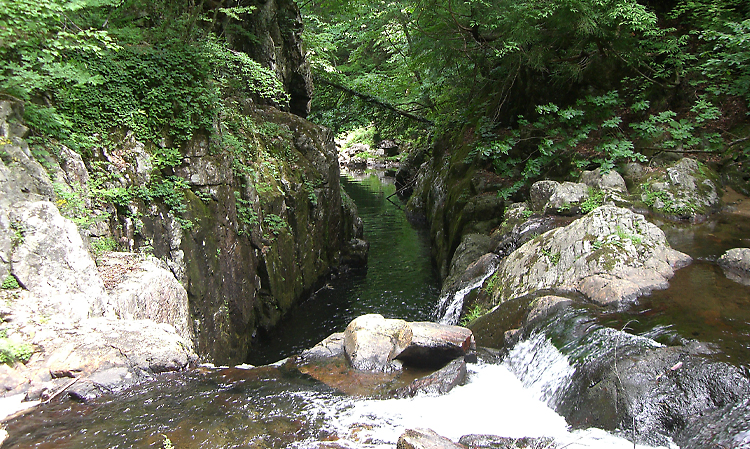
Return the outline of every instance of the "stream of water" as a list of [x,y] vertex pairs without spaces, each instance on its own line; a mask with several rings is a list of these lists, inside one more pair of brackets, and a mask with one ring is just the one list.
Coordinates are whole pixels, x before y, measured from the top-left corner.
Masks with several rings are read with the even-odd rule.
[[[485,361],[469,365],[469,381],[445,395],[381,400],[346,395],[284,364],[251,368],[199,369],[188,372],[167,374],[132,389],[84,403],[59,399],[8,423],[9,438],[3,448],[162,448],[167,437],[175,448],[392,448],[405,428],[426,427],[454,440],[465,434],[492,434],[510,437],[554,437],[562,447],[633,448],[631,441],[594,428],[571,431],[565,420],[549,406],[573,373],[569,357],[557,350],[547,337],[538,335],[516,345],[500,365]],[[344,187],[354,199],[365,222],[365,234],[371,244],[369,269],[338,279],[295,310],[277,333],[262,336],[266,350],[253,353],[252,364],[273,362],[311,346],[332,332],[343,330],[349,320],[363,313],[375,313],[411,320],[431,320],[439,293],[439,283],[430,264],[428,237],[411,227],[398,206],[386,200],[395,187],[374,174],[343,180]],[[679,228],[669,234],[673,245],[699,259],[692,269],[680,270],[670,289],[642,301],[633,312],[603,316],[600,321],[615,328],[636,314],[638,339],[657,345],[697,336],[723,346],[727,355],[740,365],[746,365],[750,323],[747,288],[728,282],[712,261],[727,247],[737,246],[748,232],[734,221],[723,230],[708,229],[720,244],[702,249],[706,233],[685,237],[689,231]],[[715,297],[723,288],[727,293],[719,299]],[[687,303],[693,309],[681,314]],[[690,239],[701,244],[688,245]]]
[[272,363],[311,347],[332,333],[342,331],[351,320],[363,314],[378,313],[388,318],[399,318],[411,321],[431,321],[440,290],[440,281],[431,263],[429,237],[426,231],[414,227],[409,223],[395,194],[394,178],[384,177],[382,172],[344,175],[341,181],[343,188],[354,201],[363,220],[365,238],[370,245],[367,269],[356,270],[330,282],[309,299],[294,309],[273,331],[258,338],[248,360],[249,364],[258,365]]

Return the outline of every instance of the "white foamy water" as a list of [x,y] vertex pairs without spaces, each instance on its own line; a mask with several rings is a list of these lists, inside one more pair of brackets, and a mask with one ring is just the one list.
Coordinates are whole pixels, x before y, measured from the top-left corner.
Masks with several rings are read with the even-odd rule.
[[553,406],[556,393],[569,385],[575,370],[568,362],[567,357],[560,352],[544,335],[536,334],[528,339],[518,343],[503,360],[503,365],[511,371],[522,383],[527,388],[534,398]]
[[[477,364],[469,366],[469,380],[467,384],[456,388],[448,394],[441,396],[418,396],[414,398],[381,400],[344,398],[316,398],[309,410],[311,414],[326,422],[326,427],[341,438],[336,443],[344,447],[357,448],[392,448],[404,430],[418,427],[429,428],[454,441],[467,434],[486,434],[517,438],[522,437],[554,437],[560,447],[576,448],[632,449],[633,443],[598,429],[571,432],[563,418],[538,398],[538,392],[528,388],[504,365]],[[301,442],[296,447],[307,447],[312,442]]]
[[438,311],[446,310],[445,311],[438,321],[442,324],[454,325],[458,323],[465,296],[475,289],[481,286],[487,278],[493,274],[494,270],[491,269],[481,277],[476,279],[467,286],[453,294],[448,293],[439,299]]

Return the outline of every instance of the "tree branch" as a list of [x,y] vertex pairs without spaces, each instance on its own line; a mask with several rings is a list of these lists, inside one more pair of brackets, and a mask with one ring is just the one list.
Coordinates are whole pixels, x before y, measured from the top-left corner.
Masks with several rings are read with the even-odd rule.
[[434,126],[434,122],[428,119],[416,115],[398,108],[393,105],[380,100],[371,95],[359,92],[332,81],[326,79],[318,75],[314,75],[315,81],[322,84],[327,85],[341,91],[357,97],[367,102],[375,105],[379,107],[393,112],[397,114],[419,122]]

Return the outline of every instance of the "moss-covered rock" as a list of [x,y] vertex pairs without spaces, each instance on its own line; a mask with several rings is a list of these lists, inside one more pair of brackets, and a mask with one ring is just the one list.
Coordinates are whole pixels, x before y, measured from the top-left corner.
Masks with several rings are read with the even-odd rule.
[[502,261],[494,276],[493,303],[498,304],[512,298],[526,295],[545,289],[580,293],[596,303],[622,305],[654,289],[665,289],[674,271],[690,262],[690,257],[669,247],[662,231],[643,217],[628,210],[610,206],[603,206],[567,226],[549,231],[523,245]]
[[442,278],[447,278],[454,253],[466,234],[490,234],[493,229],[501,224],[505,205],[503,199],[497,195],[501,185],[498,176],[465,162],[471,143],[462,140],[454,142],[445,140],[436,142],[432,149],[433,156],[417,173],[414,191],[407,205],[407,211],[411,214],[427,221],[430,225],[430,232],[432,240],[433,255]]
[[641,201],[655,213],[679,219],[697,220],[717,211],[721,206],[719,176],[712,170],[704,164],[694,159],[684,158],[666,167],[659,169],[644,177],[634,191]]

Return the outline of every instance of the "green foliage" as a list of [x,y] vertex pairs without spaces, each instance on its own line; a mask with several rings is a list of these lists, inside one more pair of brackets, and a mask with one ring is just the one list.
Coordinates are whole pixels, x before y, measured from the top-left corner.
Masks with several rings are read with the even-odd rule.
[[645,192],[644,203],[648,206],[666,214],[680,216],[685,216],[694,214],[698,208],[697,206],[691,203],[679,203],[674,201],[668,191],[656,191],[647,183],[642,186],[644,194]]
[[10,365],[12,365],[18,362],[27,362],[33,353],[33,347],[29,344],[16,342],[8,338],[3,335],[0,339],[0,363],[4,363]]
[[483,288],[486,293],[493,295],[497,290],[500,287],[498,283],[499,279],[498,273],[496,272],[486,281]]
[[750,19],[739,22],[729,22],[719,29],[709,29],[700,33],[701,39],[706,42],[707,46],[700,69],[710,83],[709,88],[715,94],[737,95],[743,97],[750,105]]
[[117,241],[112,237],[100,237],[92,239],[91,244],[92,249],[95,257],[99,257],[106,252],[115,251],[118,247]]
[[489,310],[483,305],[479,303],[475,303],[471,309],[461,318],[460,322],[461,326],[467,326],[479,318],[485,315]]
[[263,218],[263,222],[272,233],[277,236],[285,230],[289,231],[290,229],[288,223],[281,217],[275,214],[266,214]]
[[241,93],[249,95],[259,100],[265,100],[280,106],[288,106],[289,97],[283,89],[283,86],[273,71],[263,67],[244,53],[229,49],[225,43],[213,38],[204,43],[204,49],[211,64],[213,78],[223,91],[225,95]]
[[257,227],[259,223],[258,219],[258,215],[253,208],[253,205],[251,201],[243,199],[240,192],[234,191],[237,214],[239,221],[242,225],[239,230],[239,235],[249,235],[251,229]]
[[595,190],[589,186],[589,194],[588,198],[581,203],[581,209],[584,214],[586,214],[603,205],[606,195],[603,190]]
[[184,216],[187,210],[187,204],[185,196],[185,191],[189,190],[189,185],[185,179],[177,176],[168,176],[166,178],[152,182],[149,186],[142,186],[136,190],[135,195],[147,202],[151,202],[156,198],[161,199],[173,215],[176,221],[180,224],[183,229],[191,229],[195,224]]
[[16,289],[20,288],[20,286],[16,278],[11,274],[9,274],[3,281],[1,286],[0,287],[1,289],[5,290],[12,289]]
[[11,246],[14,248],[24,243],[25,239],[25,235],[27,231],[27,227],[24,223],[17,221],[12,221],[10,224],[11,229],[13,230],[13,234],[11,238]]

